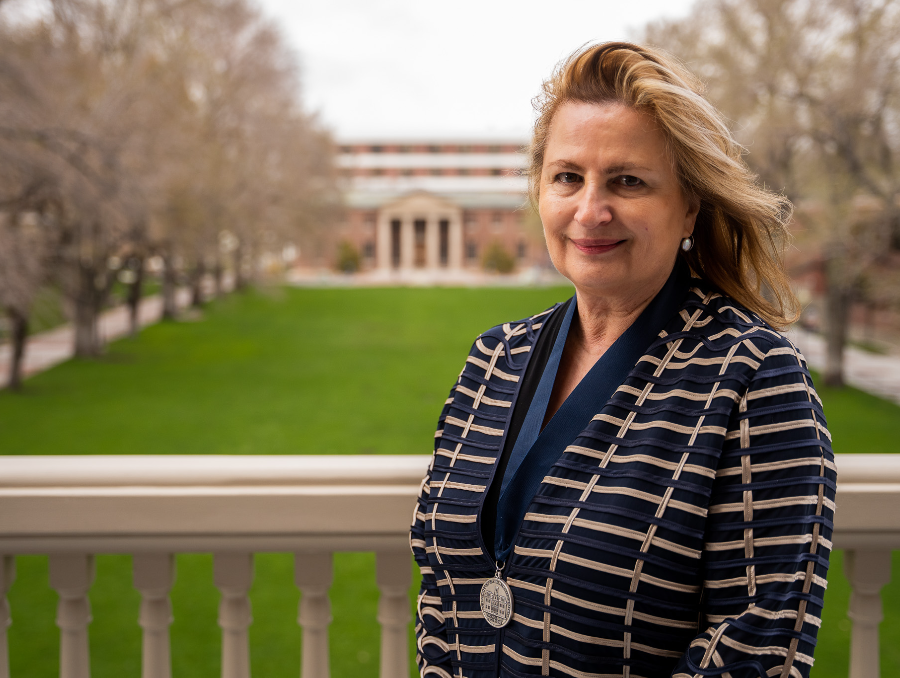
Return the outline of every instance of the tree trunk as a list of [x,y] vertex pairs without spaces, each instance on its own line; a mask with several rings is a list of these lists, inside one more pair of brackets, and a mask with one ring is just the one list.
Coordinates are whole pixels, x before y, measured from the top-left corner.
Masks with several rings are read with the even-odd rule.
[[22,386],[22,372],[29,322],[28,316],[14,309],[10,308],[7,313],[11,323],[11,346],[12,350],[8,386],[12,391],[20,391]]
[[205,265],[201,258],[194,268],[191,278],[191,306],[195,308],[201,308],[204,302],[203,287],[203,281],[205,274]]
[[233,251],[234,281],[234,291],[242,291],[246,286],[246,281],[244,276],[243,261],[243,247],[239,244]]
[[844,378],[844,350],[847,340],[847,328],[849,320],[849,313],[853,295],[851,289],[834,278],[832,267],[838,264],[831,263],[826,270],[825,313],[824,313],[826,340],[826,363],[823,378],[825,385],[832,387],[843,387],[845,383]]
[[215,294],[217,298],[222,296],[225,292],[224,287],[224,270],[221,258],[217,255],[213,271],[215,286]]
[[144,263],[143,258],[135,257],[131,269],[135,275],[133,282],[129,286],[127,300],[127,304],[129,309],[130,335],[132,338],[137,336],[140,328],[140,323],[139,312],[143,289],[144,273]]
[[165,254],[163,257],[162,295],[163,299],[163,307],[162,318],[172,320],[176,318],[178,313],[176,298],[176,274],[174,269],[173,258],[171,254]]
[[95,280],[96,272],[92,266],[80,262],[78,270],[78,290],[75,301],[75,343],[74,352],[77,357],[96,357],[99,353],[99,344],[97,295]]

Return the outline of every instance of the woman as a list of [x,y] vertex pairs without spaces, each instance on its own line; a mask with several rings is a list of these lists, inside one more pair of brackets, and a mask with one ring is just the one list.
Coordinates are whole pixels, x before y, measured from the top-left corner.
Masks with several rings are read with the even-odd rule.
[[423,576],[416,624],[421,675],[485,678],[540,675],[585,677],[808,676],[820,618],[834,512],[835,468],[822,409],[799,351],[774,329],[785,326],[794,300],[777,252],[789,215],[788,201],[757,186],[720,116],[701,95],[699,83],[669,56],[633,44],[615,43],[587,47],[571,56],[545,84],[531,148],[530,183],[554,265],[577,289],[574,298],[526,320],[499,325],[478,337],[440,417],[433,460],[418,503],[410,541]]

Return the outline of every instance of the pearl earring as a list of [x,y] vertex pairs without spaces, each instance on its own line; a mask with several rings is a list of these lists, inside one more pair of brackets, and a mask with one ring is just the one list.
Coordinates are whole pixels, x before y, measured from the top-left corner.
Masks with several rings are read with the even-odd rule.
[[685,252],[690,251],[693,247],[694,241],[692,236],[688,236],[681,241],[681,249]]

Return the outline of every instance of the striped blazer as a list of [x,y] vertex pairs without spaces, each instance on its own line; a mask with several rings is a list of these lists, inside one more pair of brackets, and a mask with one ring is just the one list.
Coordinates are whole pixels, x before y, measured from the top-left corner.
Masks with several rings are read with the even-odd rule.
[[550,310],[527,319],[498,326],[478,336],[440,417],[433,459],[421,488],[411,532],[411,548],[423,574],[415,624],[421,676],[468,678],[544,676],[651,678],[809,676],[820,617],[831,543],[836,473],[823,411],[802,355],[788,340],[738,304],[695,280],[681,307],[615,392],[547,473],[526,515],[503,573],[514,595],[514,615],[507,627],[496,630],[483,619],[479,604],[480,587],[496,570],[481,537],[480,511],[500,453],[525,367],[520,356],[530,352]]

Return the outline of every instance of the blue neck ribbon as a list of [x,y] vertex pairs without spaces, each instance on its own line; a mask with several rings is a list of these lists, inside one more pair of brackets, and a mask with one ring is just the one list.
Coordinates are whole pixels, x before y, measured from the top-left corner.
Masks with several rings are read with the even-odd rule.
[[498,500],[494,552],[498,563],[506,562],[527,509],[551,467],[609,399],[681,305],[691,279],[683,266],[676,264],[665,285],[634,322],[597,361],[542,430],[542,426],[577,303],[577,297],[570,303],[548,360],[512,451],[501,485],[501,492]]

